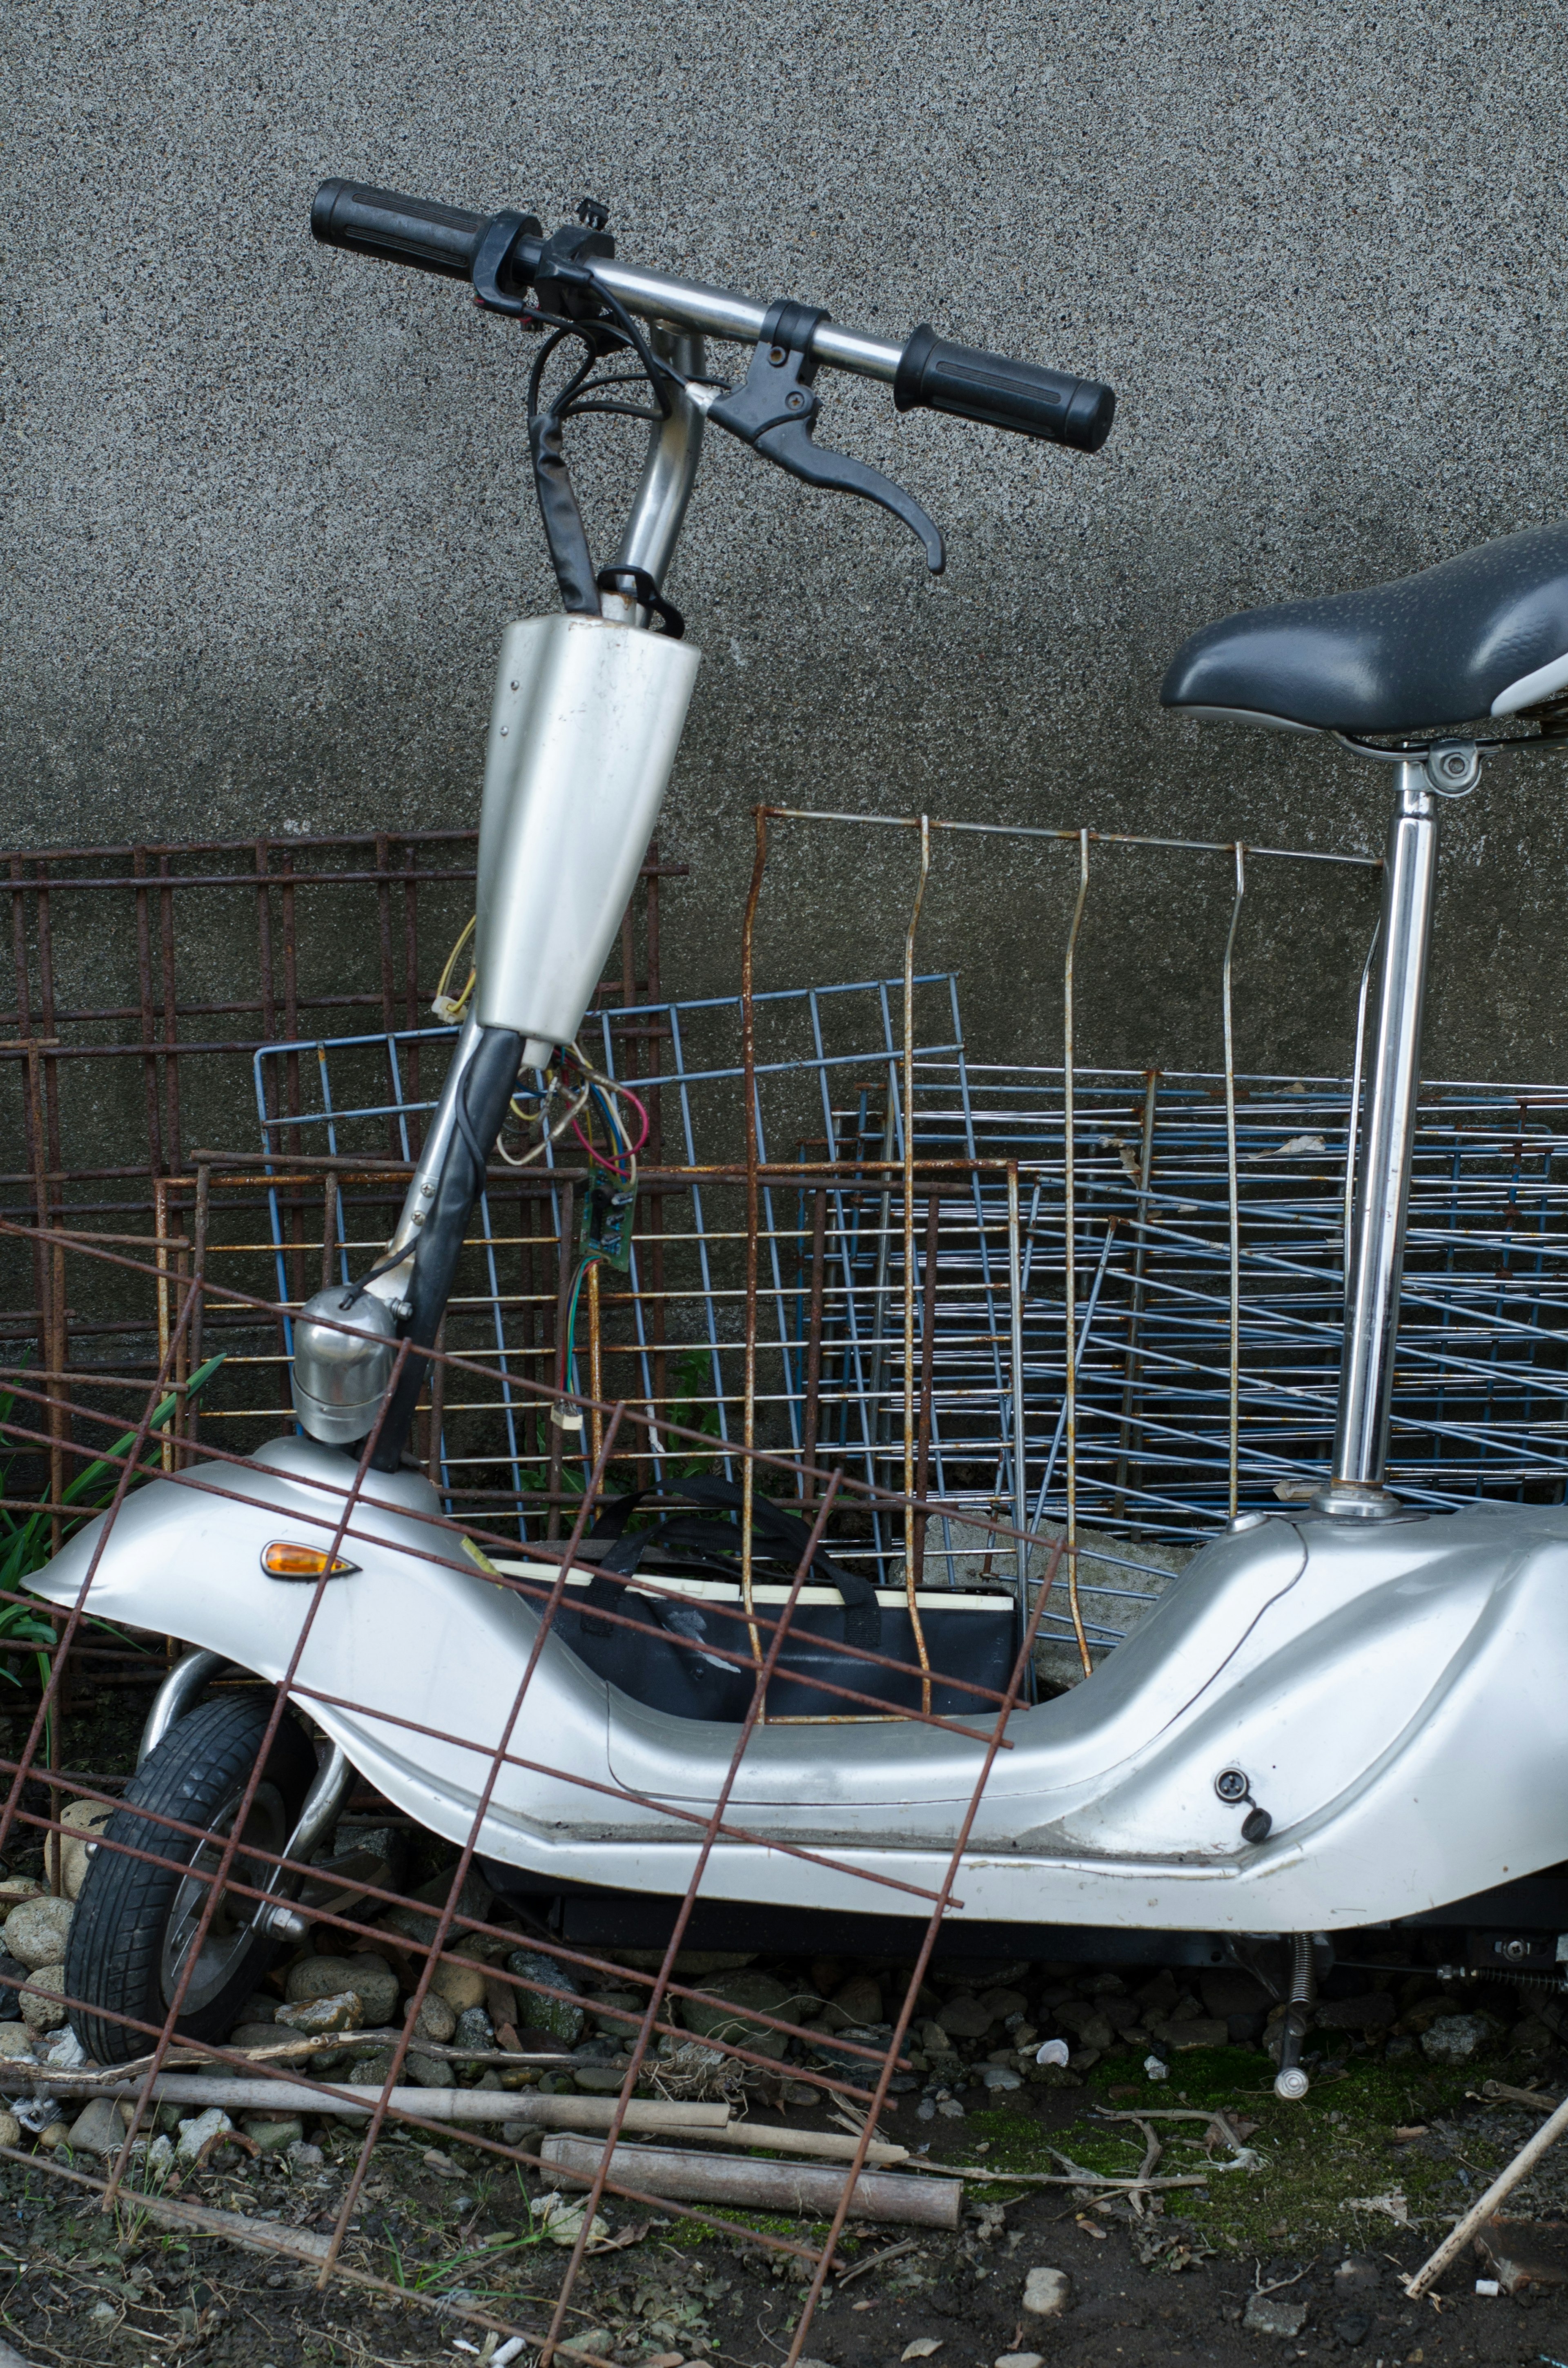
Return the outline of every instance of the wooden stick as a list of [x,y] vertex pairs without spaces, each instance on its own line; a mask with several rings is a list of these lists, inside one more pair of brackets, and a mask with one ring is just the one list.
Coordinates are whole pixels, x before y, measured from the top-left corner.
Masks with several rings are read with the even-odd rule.
[[[388,2110],[393,2114],[452,2123],[522,2123],[590,2131],[608,2129],[618,2099],[490,2090],[401,2086],[392,2089]],[[244,2080],[177,2073],[160,2077],[151,2087],[154,2101],[289,2115],[306,2114],[367,2119],[381,2091],[366,2086],[360,2102],[312,2085],[277,2080]],[[718,2134],[725,2128],[729,2110],[722,2105],[634,2100],[626,2109],[626,2126],[650,2132]],[[62,2100],[137,2097],[142,2083],[71,2076],[48,2077],[47,2090]],[[31,2091],[37,2078],[7,2077],[0,2071],[0,2094]]]
[[1416,2272],[1403,2281],[1408,2298],[1415,2301],[1426,2293],[1516,2186],[1519,2184],[1568,2126],[1568,2101],[1566,2098],[1523,2147]]
[[[403,2034],[399,2027],[376,2027],[342,2032],[282,2034],[277,2042],[226,2051],[247,2064],[269,2066],[302,2062],[321,2054],[375,2051],[392,2047]],[[541,2054],[505,2048],[489,2050],[465,2048],[415,2036],[409,2052],[438,2059],[502,2068],[562,2070],[570,2068],[570,2051],[559,2049]],[[211,2048],[187,2047],[172,2049],[164,2060],[167,2070],[211,2065],[216,2072],[233,2069]],[[113,2078],[134,2078],[154,2061],[151,2055],[112,2068]]]
[[[801,2131],[744,2120],[731,2122],[727,2126],[704,2132],[703,2145],[713,2143],[846,2160],[852,2159],[858,2149],[858,2139],[831,2132]],[[874,2166],[886,2167],[909,2161],[909,2149],[901,2146],[872,2140],[868,2147],[866,2159]]]
[[[804,2164],[743,2161],[681,2149],[618,2145],[613,2155],[612,2179],[648,2195],[784,2212],[800,2217],[831,2217],[837,2208],[846,2181],[838,2171]],[[956,2180],[935,2184],[893,2174],[862,2172],[856,2181],[848,2211],[857,2218],[902,2221],[949,2230],[958,2228],[963,2191]],[[598,2170],[602,2149],[588,2140],[562,2135],[547,2138],[540,2151],[540,2167],[570,2185],[590,2185]]]

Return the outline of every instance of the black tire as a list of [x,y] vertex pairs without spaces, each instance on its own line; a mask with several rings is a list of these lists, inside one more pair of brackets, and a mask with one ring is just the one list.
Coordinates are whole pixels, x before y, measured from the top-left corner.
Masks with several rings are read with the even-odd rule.
[[[66,1960],[66,1994],[84,2003],[68,2010],[71,2026],[88,2055],[103,2065],[124,2062],[147,2052],[153,2042],[143,2032],[106,2018],[123,2015],[157,2030],[166,2017],[191,1933],[211,1886],[206,1881],[124,1854],[115,1843],[189,1865],[213,1866],[255,1767],[272,1706],[271,1694],[247,1691],[212,1698],[179,1721],[136,1774],[91,1860],[71,1924]],[[187,2036],[210,2041],[227,2036],[244,2000],[273,1963],[280,1945],[249,1931],[255,1901],[220,1895],[176,2028]],[[315,1773],[314,1753],[299,1722],[286,1711],[274,1737],[244,1833],[260,1848],[281,1852]],[[233,1862],[234,1878],[261,1886],[268,1871],[240,1850]],[[199,1828],[202,1839],[172,1831],[157,1819],[170,1816]]]

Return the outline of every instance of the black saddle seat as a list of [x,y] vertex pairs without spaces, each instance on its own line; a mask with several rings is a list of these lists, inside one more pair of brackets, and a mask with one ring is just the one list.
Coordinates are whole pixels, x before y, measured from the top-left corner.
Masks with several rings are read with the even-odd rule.
[[1180,649],[1161,689],[1161,703],[1175,710],[1227,711],[1240,722],[1250,714],[1311,729],[1383,734],[1445,727],[1532,703],[1529,696],[1502,700],[1517,686],[1541,699],[1568,688],[1568,676],[1534,686],[1528,679],[1568,656],[1568,522],[1533,528],[1466,552],[1413,575],[1358,591],[1243,612],[1199,631]]

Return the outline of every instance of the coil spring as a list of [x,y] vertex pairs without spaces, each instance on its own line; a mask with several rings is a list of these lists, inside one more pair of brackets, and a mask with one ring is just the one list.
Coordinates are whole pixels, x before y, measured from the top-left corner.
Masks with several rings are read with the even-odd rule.
[[1553,1995],[1568,1995],[1568,1977],[1554,1972],[1518,1970],[1503,1966],[1486,1967],[1447,1965],[1436,1969],[1440,1981],[1482,1981],[1508,1983],[1525,1990],[1543,1991]]

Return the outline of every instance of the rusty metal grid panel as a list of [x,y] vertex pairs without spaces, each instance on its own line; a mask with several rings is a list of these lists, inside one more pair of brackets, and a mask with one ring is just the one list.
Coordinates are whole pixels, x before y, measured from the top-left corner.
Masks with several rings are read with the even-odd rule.
[[[0,1209],[30,1226],[28,1244],[0,1250],[0,1356],[26,1357],[51,1374],[108,1361],[118,1372],[152,1371],[162,1344],[145,1311],[106,1274],[75,1307],[67,1290],[63,1247],[41,1247],[38,1228],[82,1228],[106,1237],[125,1225],[170,1236],[166,1185],[203,1144],[255,1140],[247,1065],[257,1043],[315,1024],[415,1028],[426,1015],[444,958],[472,913],[476,831],[451,829],[396,834],[285,837],[19,852],[7,856],[10,977],[0,1002]],[[635,1004],[658,995],[661,882],[686,870],[662,861],[652,847],[600,1000]],[[302,1088],[297,1067],[285,1062],[272,1083],[271,1116],[287,1118]],[[68,1417],[56,1406],[45,1485],[57,1499],[65,1479],[62,1447]],[[171,1275],[190,1257],[188,1235],[169,1247]],[[394,1132],[381,1147],[397,1156],[403,1145]]]
[[[527,1701],[574,1573],[596,1569],[598,1584],[659,1595],[657,1580],[610,1576],[584,1551],[592,1523],[654,1443],[711,1457],[711,1437],[628,1403],[571,1395],[601,1437],[565,1538],[532,1542],[522,1574],[494,1566],[483,1584],[518,1598],[532,1613],[494,1732],[446,1732],[411,1715],[402,1700],[347,1698],[308,1654],[335,1563],[380,1532],[372,1439],[300,1520],[324,1549],[323,1575],[294,1592],[299,1622],[285,1668],[256,1691],[259,1741],[239,1801],[209,1832],[160,1811],[128,1808],[97,1838],[87,1884],[129,1861],[182,1882],[186,1943],[161,2021],[126,2015],[65,1987],[74,2021],[100,2037],[99,2069],[58,2049],[59,2062],[0,2068],[12,2091],[42,2082],[56,2100],[114,2096],[131,2107],[123,2142],[105,2178],[49,2157],[51,2174],[108,2210],[122,2198],[178,2227],[222,2235],[307,2263],[318,2276],[539,2345],[547,2361],[562,2337],[597,2205],[605,2197],[669,2214],[801,2260],[810,2282],[788,2356],[800,2359],[846,2221],[870,2214],[955,2226],[961,2190],[881,2140],[878,2116],[906,2065],[906,2035],[944,1915],[961,1906],[963,1847],[1012,1708],[1022,1697],[1050,1584],[1040,1589],[1003,1685],[990,1688],[874,1651],[834,1645],[835,1677],[811,1680],[845,1713],[926,1724],[965,1742],[972,1789],[937,1880],[903,1883],[772,1835],[765,1846],[863,1888],[867,1913],[895,1908],[911,1927],[909,1978],[890,2030],[823,2037],[786,2013],[747,2012],[744,2037],[704,2036],[705,2058],[723,2061],[729,2089],[778,2081],[777,2040],[809,2051],[791,2074],[854,2111],[837,2159],[791,2164],[785,2175],[802,2217],[791,2237],[734,2220],[709,2198],[727,2185],[722,2168],[769,2134],[714,2108],[684,2119],[676,2149],[657,2095],[658,2045],[690,2046],[683,2008],[727,2002],[676,1975],[676,1958],[720,1842],[756,1843],[732,1798],[821,1541],[881,1511],[894,1522],[926,1520],[935,1508],[733,1441],[729,1452],[756,1485],[814,1497],[808,1537],[780,1601],[711,1608],[731,1639],[686,1648],[728,1661],[752,1689],[716,1798],[699,1811],[539,1761]],[[493,2301],[426,2298],[398,2283],[384,2246],[343,2252],[376,2142],[392,2126],[464,2141],[498,2159],[534,2168],[513,2136],[519,2123],[559,2132],[543,2144],[548,2174],[586,2203],[548,2327]],[[0,1854],[40,1836],[62,1844],[62,1796],[112,1808],[123,1785],[50,1765],[49,1740],[132,1485],[155,1474],[167,1489],[215,1491],[233,1508],[268,1507],[267,1466],[180,1429],[174,1470],[160,1474],[157,1450],[199,1304],[218,1302],[275,1324],[283,1309],[209,1276],[205,1243],[193,1242],[153,1372],[112,1414],[72,1397],[68,1456],[109,1478],[74,1604],[54,1620],[21,1749],[5,1757]],[[477,1804],[439,1897],[416,1897],[362,1875],[338,1893],[313,1861],[256,1839],[251,1819],[284,1722],[350,1712],[412,1751],[452,1754],[472,1769],[463,1789]],[[659,1964],[637,1968],[531,1930],[492,1900],[476,1912],[465,1885],[496,1814],[532,1781],[586,1793],[585,1816],[643,1831],[649,1810],[688,1863]],[[179,2030],[186,1992],[210,1931],[267,1907],[284,1883],[318,1885],[293,1910],[304,1929],[337,1946],[391,1947],[406,1968],[403,2020],[372,2034],[334,2033],[334,2053],[375,2046],[380,2080],[302,2082],[313,2043],[284,2042],[271,2052],[191,2040]],[[149,2177],[148,2118],[159,2101],[194,2097],[348,2112],[363,2132],[356,2165],[328,2235],[240,2220],[159,2193]],[[562,2061],[525,2027],[529,2000],[575,1995],[595,1977],[633,1991],[618,2092],[597,2113],[536,2088],[540,2066]],[[440,1964],[467,1967],[490,1987],[501,2043],[488,2059],[511,2088],[430,2089],[404,2077],[433,1975]],[[6,1235],[63,1254],[69,1277],[104,1267],[150,1306],[171,1287],[156,1240],[108,1242],[6,1220]],[[459,1525],[437,1507],[415,1517],[419,1565],[472,1578],[473,1550],[505,1558],[515,1539],[472,1519]],[[41,1449],[61,1392],[13,1367],[6,1437]],[[461,1379],[542,1397],[546,1389],[483,1360],[434,1356],[449,1394]],[[929,1707],[937,1683],[973,1706],[945,1714]],[[890,1676],[913,1688],[915,1707],[886,1699]],[[524,1937],[529,1972],[500,1964]],[[640,1629],[635,1617],[602,1609],[601,1620]],[[6,1592],[7,1605],[34,1604],[22,1585]],[[194,2064],[223,2066],[219,2085]]]
[[[809,1545],[828,1536],[893,1565],[878,1538],[902,1536],[908,1575],[940,1501],[877,1488],[832,1462],[770,1452],[759,1406],[757,1222],[761,1200],[779,1186],[820,1190],[838,1206],[881,1211],[889,1146],[880,1138],[805,1145],[850,1155],[777,1176],[761,1158],[755,1128],[732,1119],[722,1157],[699,1176],[654,1167],[644,1171],[648,1202],[688,1205],[695,1185],[741,1211],[719,1256],[729,1259],[739,1324],[719,1325],[719,1340],[739,1328],[744,1377],[714,1387],[712,1406],[675,1395],[657,1377],[651,1404],[578,1388],[588,1455],[574,1489],[564,1486],[561,1460],[541,1474],[544,1535],[531,1535],[518,1568],[513,1474],[503,1457],[495,1486],[448,1489],[461,1524],[438,1502],[424,1521],[421,1563],[471,1577],[476,1549],[498,1565],[487,1583],[514,1595],[540,1615],[494,1733],[436,1733],[392,1703],[340,1704],[400,1734],[408,1749],[458,1754],[472,1764],[476,1811],[437,1899],[403,1893],[382,1868],[381,1878],[267,1845],[249,1823],[271,1754],[287,1721],[307,1727],[334,1705],[301,1671],[326,1582],[298,1591],[301,1622],[289,1665],[271,1685],[253,1686],[260,1740],[233,1817],[206,1834],[165,1813],[128,1811],[97,1839],[87,1879],[130,1862],[178,1880],[186,1901],[186,1954],[165,2011],[154,2019],[105,2013],[101,1998],[66,1990],[74,2016],[103,2041],[99,2070],[65,2060],[0,2071],[12,2090],[42,2085],[59,2101],[120,2093],[131,2111],[124,2142],[105,2180],[56,2154],[37,2160],[61,2187],[110,2210],[120,2197],[185,2230],[221,2234],[308,2266],[320,2280],[525,2340],[549,2359],[566,2325],[595,2208],[601,2196],[649,2203],[800,2262],[810,2284],[790,2356],[799,2357],[846,2218],[871,2209],[892,2155],[878,2128],[944,1910],[962,1902],[954,1884],[972,1812],[1028,1679],[1050,1588],[1037,1590],[1032,1625],[1013,1636],[1010,1671],[993,1687],[947,1676],[921,1644],[915,1658],[831,1646],[835,1674],[812,1679],[827,1717],[901,1719],[963,1734],[973,1760],[970,1815],[960,1821],[949,1862],[935,1881],[890,1886],[887,1879],[842,1870],[884,1914],[891,1901],[911,1925],[907,1992],[891,2027],[832,2045],[783,2016],[746,2017],[748,2037],[703,2041],[721,2068],[721,2101],[671,2109],[661,2094],[672,2076],[655,2049],[690,2044],[683,2009],[705,1995],[675,1976],[680,1941],[701,1901],[713,1847],[746,1832],[732,1805],[733,1783],[749,1736],[767,1716],[771,1684],[812,1564]],[[20,1673],[23,1731],[1,1759],[0,1854],[41,1846],[58,1875],[67,1800],[108,1811],[123,1800],[128,1772],[66,1767],[61,1751],[73,1707],[108,1688],[143,1698],[163,1676],[164,1643],[126,1624],[95,1625],[93,1589],[133,1491],[152,1483],[255,1507],[267,1472],[243,1447],[269,1425],[290,1304],[337,1261],[349,1221],[373,1240],[400,1192],[413,1143],[391,1133],[352,1168],[301,1148],[305,1073],[274,1065],[273,1160],[213,1145],[241,1122],[233,1090],[241,1037],[222,1040],[190,1023],[245,1004],[251,1043],[282,1025],[297,1031],[312,996],[319,1013],[368,1011],[390,1036],[416,1019],[436,963],[367,989],[351,973],[311,984],[301,951],[304,888],[329,885],[267,849],[288,885],[236,876],[232,849],[151,850],[119,867],[88,851],[75,879],[78,911],[112,910],[118,890],[131,919],[131,989],[81,983],[63,993],[64,857],[14,864],[18,987],[10,1058],[20,1087],[27,1159],[0,1222],[17,1271],[36,1284],[14,1292],[3,1430],[10,1460],[5,1510],[27,1534],[12,1557],[2,1613],[9,1625],[1,1648]],[[671,1832],[690,1841],[688,1874],[656,1967],[631,1970],[594,1950],[537,1933],[464,1887],[496,1787],[574,1781],[569,1769],[551,1771],[528,1758],[526,1702],[551,1623],[585,1569],[587,1531],[630,1477],[722,1461],[749,1497],[802,1505],[809,1542],[782,1590],[745,1586],[742,1604],[713,1603],[705,1658],[725,1660],[751,1691],[727,1774],[704,1816],[669,1804]],[[407,1979],[402,2021],[393,2030],[348,2040],[348,2053],[372,2045],[381,2058],[380,2082],[311,2084],[312,2100],[358,2114],[364,2139],[341,2209],[327,2234],[235,2219],[156,2191],[149,2117],[161,2100],[212,2100],[214,2062],[280,2105],[297,2096],[312,2044],[286,2042],[283,2055],[210,2043],[180,2032],[189,1970],[213,1930],[260,1912],[281,1885],[297,1893],[294,1911],[328,1945],[390,1950]],[[549,2317],[509,2316],[504,2297],[446,2299],[408,2291],[387,2248],[354,2247],[344,2258],[370,2155],[383,2128],[464,2138],[503,2162],[528,2162],[522,2148],[496,2135],[520,2123],[557,2132],[550,2176],[589,2204]],[[777,2082],[781,2043],[807,2051],[796,2070],[858,2126],[835,2141],[788,2149],[817,2158],[782,2167],[801,2219],[791,2237],[702,2208],[700,2179],[750,2157],[769,2126],[734,2125],[728,2095]],[[528,2006],[597,1980],[629,1985],[641,2003],[615,2099],[550,2097],[537,2079],[560,2059],[529,2044]],[[436,1968],[460,1964],[485,1983],[498,2010],[493,2068],[504,2091],[412,2085],[404,2076]],[[254,996],[222,985],[192,985],[182,968],[181,905],[197,872],[223,895],[243,892],[260,923],[262,984]],[[440,1436],[442,1398],[523,1407],[537,1438],[539,1410],[563,1396],[555,1379],[448,1348],[432,1358],[424,1452]],[[374,1524],[376,1483],[348,1461],[315,1519],[328,1566]],[[97,1523],[82,1586],[71,1610],[42,1623],[25,1580],[86,1518]],[[344,868],[380,918],[427,894],[424,874],[412,887],[396,871],[398,850],[343,848]],[[559,1167],[527,1213],[541,1273],[574,1240],[570,1197],[587,1171]],[[960,2192],[951,2180],[896,2164],[900,2215],[952,2225]],[[954,1163],[928,1174],[904,1146],[893,1209],[937,1208],[952,1190]],[[665,2150],[672,2111],[687,2114],[685,2129],[706,2129],[699,2193],[667,2193],[682,2165]],[[904,1464],[917,1458],[919,1385],[908,1322],[893,1344],[901,1357]],[[656,1001],[652,926],[645,961],[627,961],[623,1007]],[[267,931],[282,902],[287,992],[267,985]],[[644,1814],[647,1805],[614,1787],[591,1787],[593,1816]],[[468,900],[466,877],[433,933],[437,956]],[[361,1786],[348,1808],[385,1822],[395,1805]],[[852,1104],[881,1101],[884,1064],[873,1063]],[[527,1938],[532,1976],[501,1964]],[[994,1532],[993,1558],[1004,1569],[1019,1542]],[[650,2144],[635,2157],[615,2143],[626,2125]],[[744,1060],[755,1064],[757,1015],[748,1011]],[[811,1864],[818,1854],[775,1839],[769,1846]],[[710,1417],[722,1401],[733,1436],[717,1438]],[[578,2131],[597,2125],[585,2157],[571,2153]],[[101,974],[112,980],[116,949],[107,932]],[[288,1292],[275,1288],[280,1235]],[[642,1295],[664,1288],[650,1261]],[[117,1081],[131,1078],[141,1097],[128,1103]],[[673,1269],[695,1245],[670,1245]]]

